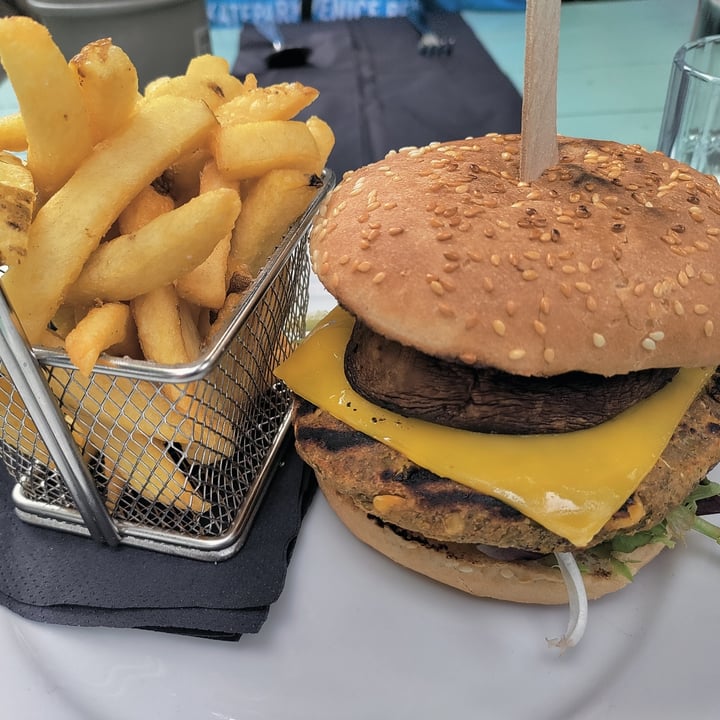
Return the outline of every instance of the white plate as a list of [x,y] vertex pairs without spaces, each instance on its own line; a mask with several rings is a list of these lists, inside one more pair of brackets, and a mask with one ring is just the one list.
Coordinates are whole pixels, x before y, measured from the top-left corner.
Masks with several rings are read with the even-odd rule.
[[303,526],[284,591],[260,633],[227,643],[148,632],[51,626],[26,621],[2,609],[0,613],[0,694],[4,717],[59,720],[208,719],[415,720],[462,717],[546,720],[692,716],[694,720],[718,717],[716,653],[720,591],[720,549],[704,537],[694,536],[644,569],[631,587],[591,605],[589,630],[579,646],[562,654],[546,646],[545,638],[564,632],[567,609],[518,606],[476,599],[435,584],[398,567],[352,538],[318,495]]

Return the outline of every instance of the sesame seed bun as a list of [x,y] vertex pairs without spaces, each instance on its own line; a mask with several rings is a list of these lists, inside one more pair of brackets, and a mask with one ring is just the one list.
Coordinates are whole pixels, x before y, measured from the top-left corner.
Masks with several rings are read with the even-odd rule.
[[430,355],[529,376],[548,376],[576,370],[608,376],[649,368],[714,366],[720,357],[720,187],[714,179],[640,146],[559,137],[559,163],[530,184],[518,181],[519,135],[489,136],[402,150],[378,162],[347,174],[322,207],[309,239],[313,268],[324,285],[343,306],[379,334]]

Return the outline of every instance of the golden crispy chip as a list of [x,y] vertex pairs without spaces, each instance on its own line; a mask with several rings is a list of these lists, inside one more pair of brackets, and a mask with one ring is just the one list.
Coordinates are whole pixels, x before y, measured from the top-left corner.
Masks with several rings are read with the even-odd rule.
[[17,265],[26,255],[28,243],[28,235],[35,204],[35,196],[33,179],[29,171],[18,157],[7,152],[0,152],[0,264]]
[[216,111],[216,116],[221,125],[227,125],[268,120],[289,120],[293,118],[302,110],[308,106],[318,97],[319,93],[315,88],[309,87],[297,82],[286,82],[264,87],[251,89],[220,106]]
[[91,254],[77,279],[67,293],[67,299],[76,305],[96,301],[116,301],[129,300],[162,286],[170,284],[178,277],[196,267],[206,259],[221,240],[230,233],[240,210],[240,200],[236,192],[227,188],[219,188],[198,196],[184,205],[156,217],[133,233],[122,235],[103,243]]
[[274,169],[295,169],[308,173],[320,174],[323,168],[317,145],[312,134],[304,122],[292,120],[268,120],[270,121],[251,122],[219,127],[212,137],[212,151],[220,171],[229,178],[237,180],[259,177]]
[[146,86],[144,94],[145,98],[150,99],[161,96],[167,95],[198,99],[204,101],[211,109],[217,109],[230,97],[234,97],[243,92],[242,83],[236,78],[230,75],[218,73],[210,75],[181,75],[152,82]]
[[290,226],[309,204],[317,192],[319,186],[318,177],[295,170],[275,170],[267,173],[253,183],[244,200],[243,207],[234,228],[228,265],[229,273],[239,272],[255,276],[287,232]]
[[20,112],[0,117],[0,149],[16,152],[22,152],[27,150],[27,135],[24,120]]
[[78,368],[83,375],[88,376],[102,352],[113,346],[127,343],[129,337],[136,335],[135,326],[129,306],[123,303],[108,303],[92,308],[82,320],[70,331],[65,339],[65,348],[70,359]]
[[173,285],[169,284],[153,290],[132,300],[131,307],[138,330],[138,335],[145,358],[152,361],[166,365],[185,364],[190,360],[182,335],[178,296]]
[[5,287],[31,343],[37,341],[63,300],[67,290],[77,278],[86,260],[122,210],[138,192],[178,158],[203,143],[215,121],[214,116],[202,102],[172,97],[163,97],[143,103],[124,130],[98,145],[68,182],[40,209],[31,225],[27,256],[22,264],[10,269],[3,278]]
[[120,214],[117,221],[119,232],[124,235],[134,232],[145,226],[152,220],[161,215],[174,209],[175,205],[173,198],[168,194],[158,190],[155,184],[145,186]]
[[324,168],[327,164],[331,152],[335,144],[335,135],[328,123],[316,116],[311,116],[306,122],[307,126],[314,138],[319,152],[321,166]]
[[129,487],[150,502],[156,502],[182,510],[200,513],[210,510],[213,506],[199,495],[188,478],[169,454],[166,447],[137,432],[120,438],[116,431],[106,436],[106,440],[102,445],[103,469],[109,479],[106,494],[106,506],[110,512],[114,511],[125,488]]
[[[196,305],[207,308],[218,309],[223,305],[227,289],[227,264],[231,238],[231,229],[217,244],[206,260],[189,272],[179,277],[175,283],[179,295],[183,298]],[[201,173],[200,180],[200,192],[206,192],[219,188],[230,188],[239,194],[238,183],[226,180],[220,173],[214,161],[210,160],[206,164]]]
[[25,125],[28,143],[27,161],[42,203],[67,181],[92,148],[89,120],[76,77],[63,55],[44,26],[26,16],[0,17],[0,58],[14,90]]
[[105,38],[87,44],[70,60],[69,65],[76,76],[87,113],[93,144],[105,139],[126,125],[135,110],[139,99],[137,71],[127,54],[109,39]]

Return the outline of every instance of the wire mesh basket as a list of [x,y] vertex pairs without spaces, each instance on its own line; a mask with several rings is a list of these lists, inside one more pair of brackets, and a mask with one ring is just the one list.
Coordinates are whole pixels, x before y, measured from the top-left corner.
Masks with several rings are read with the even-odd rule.
[[290,413],[291,393],[273,374],[273,369],[290,354],[305,333],[310,271],[306,237],[316,208],[333,183],[332,173],[326,172],[318,196],[291,229],[227,321],[217,330],[199,360],[183,366],[161,366],[145,361],[107,357],[88,378],[79,373],[64,353],[35,347],[31,352],[14,326],[17,322],[6,302],[2,302],[0,365],[0,401],[6,410],[0,429],[0,456],[14,482],[13,498],[18,516],[31,523],[86,535],[109,544],[125,543],[177,555],[216,561],[233,555],[242,545],[267,484],[281,458]]

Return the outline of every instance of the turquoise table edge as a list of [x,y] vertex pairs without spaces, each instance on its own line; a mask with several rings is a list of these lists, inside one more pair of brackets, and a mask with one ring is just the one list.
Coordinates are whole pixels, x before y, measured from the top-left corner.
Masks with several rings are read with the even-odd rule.
[[[562,4],[558,77],[558,133],[638,143],[651,150],[656,146],[670,67],[675,50],[690,37],[696,4],[694,0],[579,0]],[[522,91],[524,52],[524,13],[515,11],[465,11],[463,16],[496,62],[518,89]],[[210,34],[213,53],[233,61],[238,47],[238,31],[231,29],[213,29]],[[17,105],[11,86],[5,79],[0,85],[0,115],[16,111]]]

